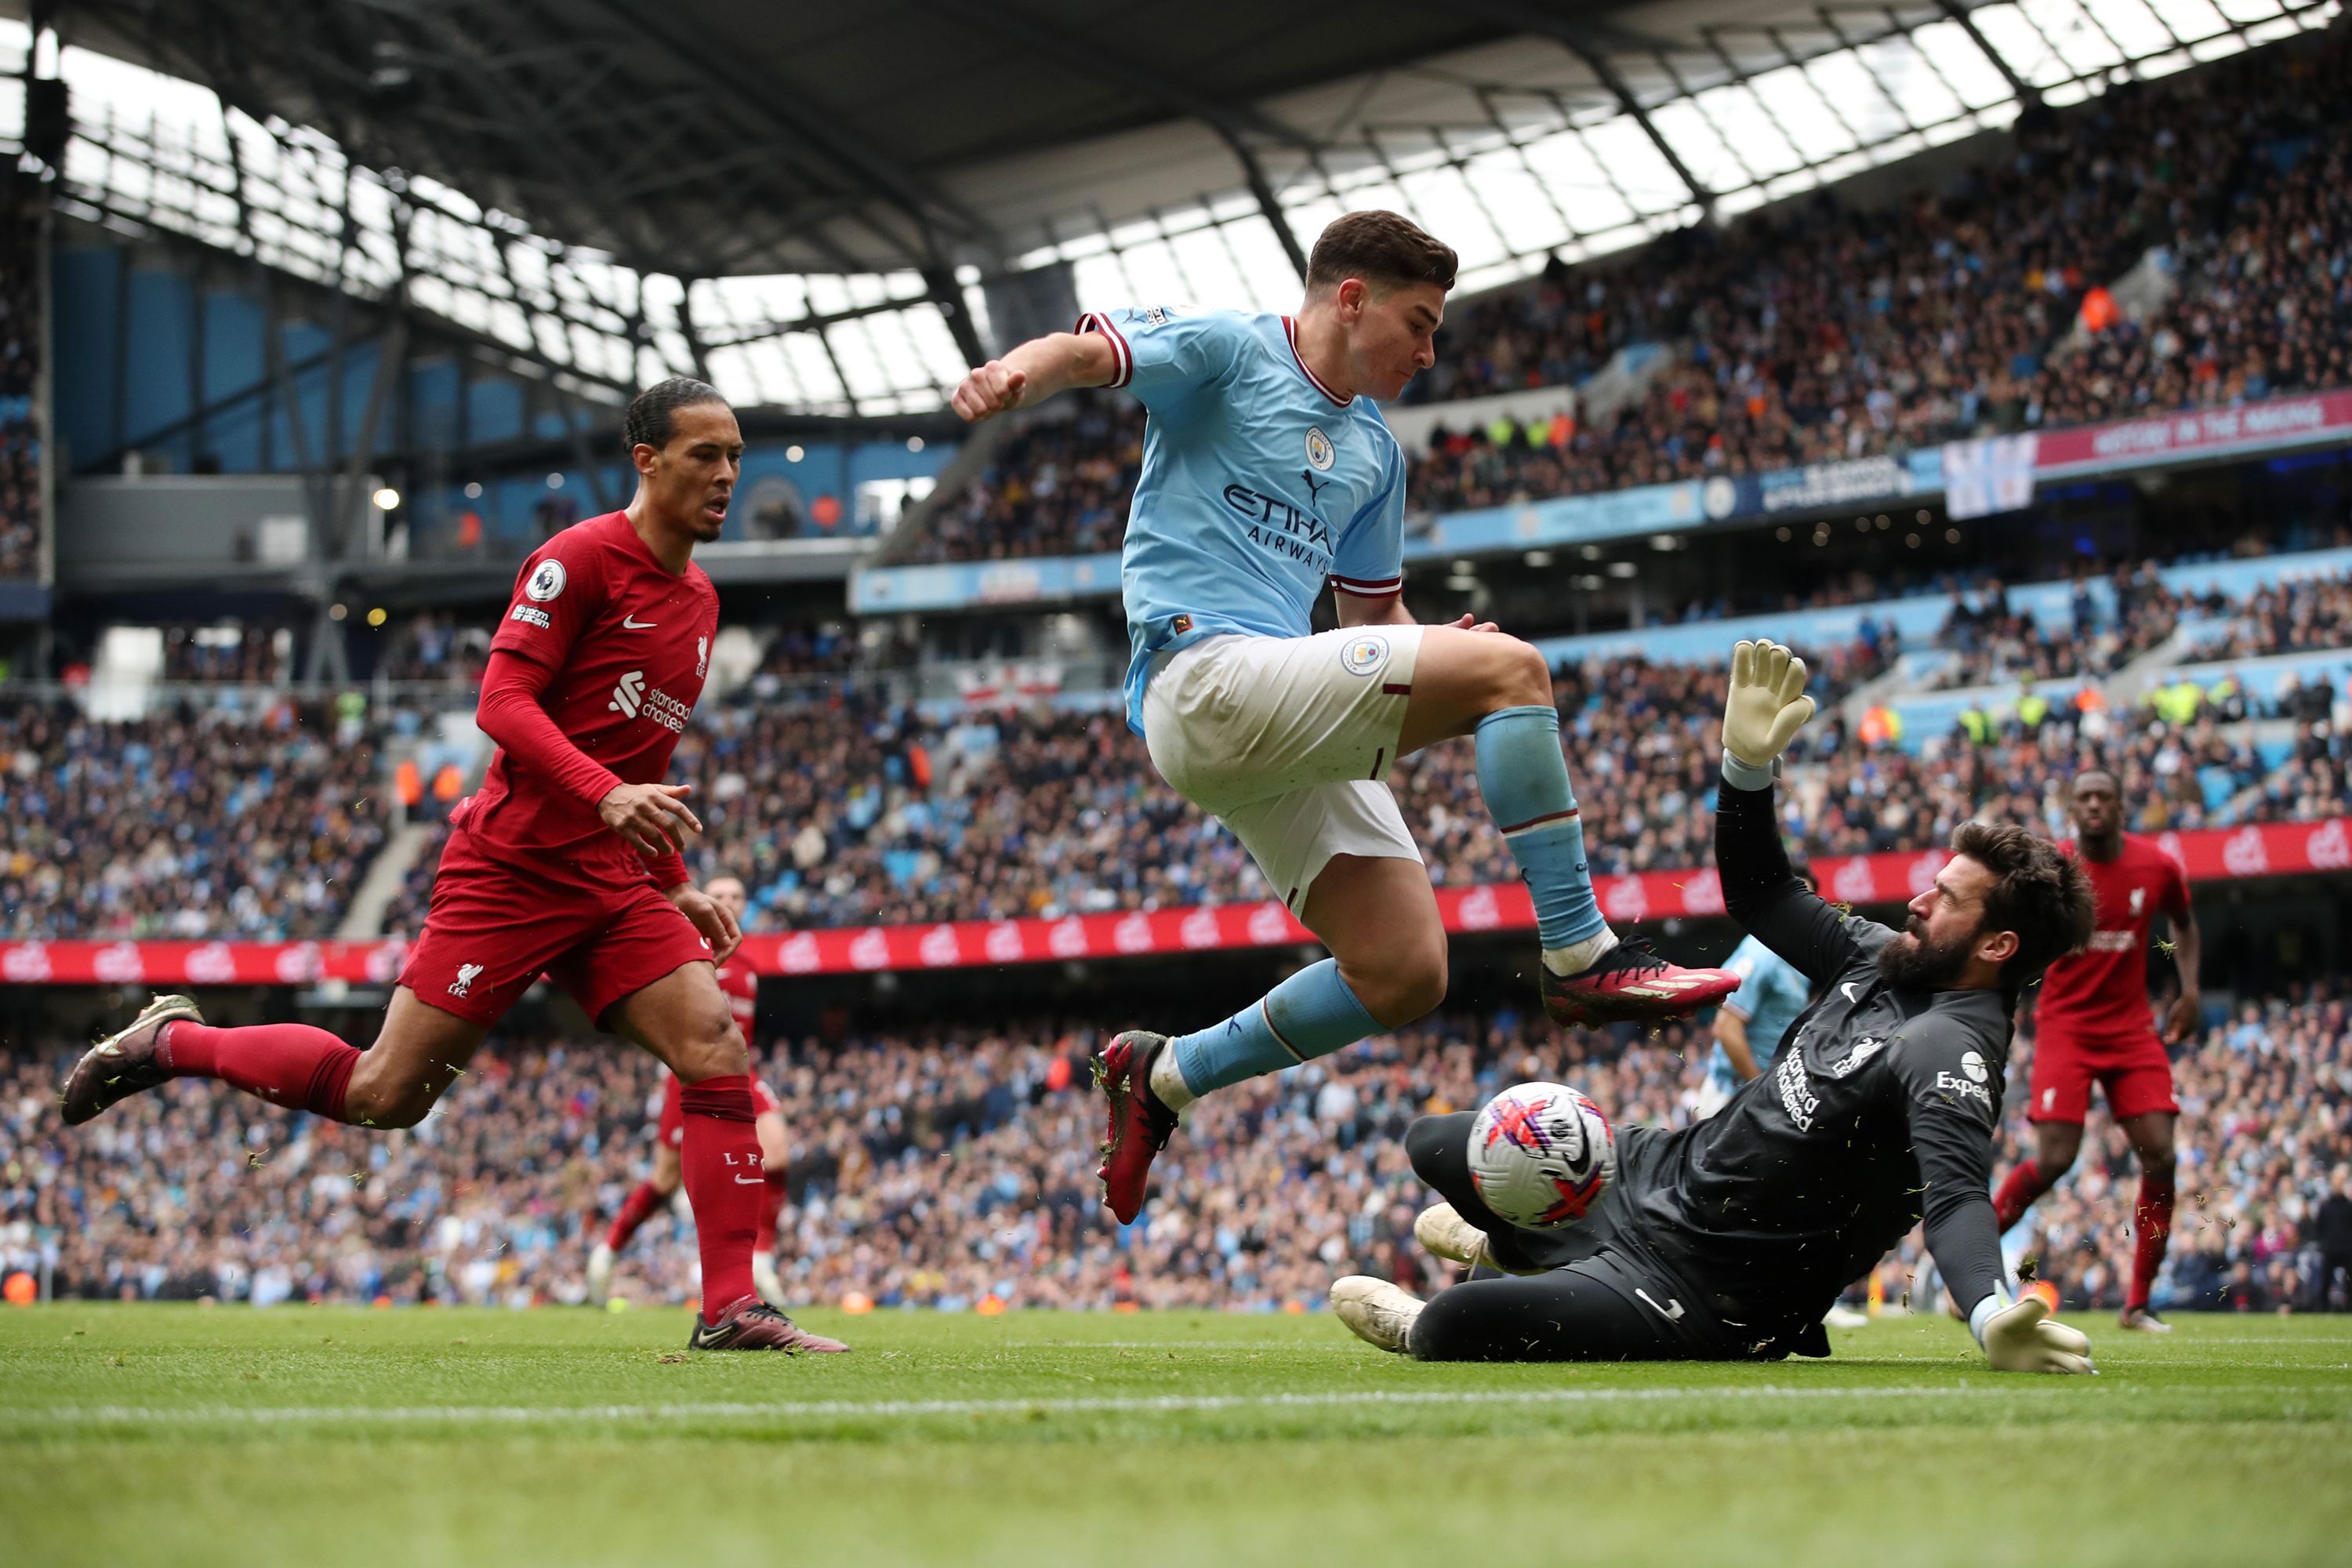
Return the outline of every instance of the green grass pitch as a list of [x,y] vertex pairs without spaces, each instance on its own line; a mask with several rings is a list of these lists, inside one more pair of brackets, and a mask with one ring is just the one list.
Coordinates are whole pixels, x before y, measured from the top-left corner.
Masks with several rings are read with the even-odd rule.
[[0,1311],[0,1552],[16,1563],[402,1564],[655,1563],[1349,1563],[1486,1562],[1504,1552],[1581,1563],[2336,1563],[2352,1560],[2352,1318],[2186,1318],[2170,1339],[2128,1337],[2092,1319],[2098,1379],[1998,1377],[1950,1321],[1894,1319],[1836,1336],[1833,1360],[1764,1366],[1496,1367],[1418,1365],[1360,1346],[1330,1316],[805,1314],[858,1346],[850,1357],[683,1356],[684,1313],[64,1305]]

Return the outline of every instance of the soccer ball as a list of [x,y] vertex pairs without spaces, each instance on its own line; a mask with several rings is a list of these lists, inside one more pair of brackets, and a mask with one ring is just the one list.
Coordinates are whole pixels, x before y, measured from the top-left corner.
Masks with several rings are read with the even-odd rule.
[[1478,1112],[1472,1126],[1468,1152],[1470,1174],[1480,1197],[1496,1214],[1517,1226],[1533,1228],[1558,1227],[1583,1218],[1599,1201],[1616,1173],[1613,1131],[1599,1108],[1580,1091],[1557,1083],[1529,1082],[1499,1092]]

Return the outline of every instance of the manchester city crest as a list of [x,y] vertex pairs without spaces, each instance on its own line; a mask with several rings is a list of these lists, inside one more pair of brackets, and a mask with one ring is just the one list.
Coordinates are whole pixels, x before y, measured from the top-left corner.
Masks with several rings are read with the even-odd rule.
[[1306,435],[1306,457],[1310,465],[1318,471],[1328,471],[1332,467],[1336,458],[1335,447],[1326,434],[1318,426],[1310,426]]

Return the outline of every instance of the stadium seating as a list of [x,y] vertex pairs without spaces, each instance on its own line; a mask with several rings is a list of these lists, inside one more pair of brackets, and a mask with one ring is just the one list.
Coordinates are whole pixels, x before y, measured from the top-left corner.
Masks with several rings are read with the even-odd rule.
[[[2352,47],[2339,33],[2290,60],[2263,55],[2111,92],[2079,109],[2021,121],[2016,153],[1891,211],[1847,211],[1827,197],[1726,228],[1684,230],[1643,251],[1638,266],[1550,267],[1531,285],[1457,305],[1435,365],[1407,395],[1432,404],[1581,379],[1627,342],[1670,342],[1679,355],[1602,423],[1465,419],[1413,456],[1409,504],[1426,513],[1860,457],[1994,429],[2053,427],[2352,384]],[[900,559],[928,561],[1080,553],[1116,548],[1139,458],[1142,411],[1114,395],[1034,415]],[[2169,295],[2139,321],[2126,312],[2096,334],[2076,331],[2083,300],[2161,249]]]
[[0,702],[0,811],[12,825],[6,860],[0,863],[0,933],[17,938],[245,936],[284,941],[331,935],[387,826],[376,752],[383,736],[361,704],[309,704],[235,689],[232,701],[204,709],[185,704],[122,723],[89,720],[67,703]]
[[[793,1194],[779,1264],[795,1298],[831,1303],[856,1291],[881,1304],[968,1308],[991,1294],[1013,1304],[1186,1306],[1258,1310],[1317,1303],[1331,1277],[1362,1270],[1417,1282],[1427,1266],[1409,1239],[1424,1193],[1406,1167],[1399,1134],[1416,1114],[1472,1106],[1509,1080],[1567,1077],[1625,1122],[1686,1124],[1698,1075],[1693,1042],[1675,1026],[1653,1041],[1559,1035],[1536,1016],[1448,1015],[1205,1102],[1159,1169],[1160,1193],[1138,1226],[1122,1233],[1096,1205],[1097,1105],[1083,1066],[1094,1035],[1061,1026],[806,1043],[761,1053],[793,1132]],[[58,1227],[57,1287],[65,1295],[294,1300],[577,1300],[586,1248],[642,1171],[649,1151],[656,1067],[613,1042],[508,1044],[476,1064],[433,1120],[413,1133],[362,1134],[192,1080],[131,1100],[81,1133],[67,1135],[46,1110],[63,1057],[16,1058],[0,1082],[0,1167],[19,1173],[0,1188],[0,1268],[32,1267],[32,1226]],[[2318,1305],[2316,1263],[2305,1232],[2333,1167],[2352,1159],[2352,1020],[2335,995],[2250,1002],[2181,1058],[2181,1216],[2162,1305]],[[2044,1270],[2077,1302],[2114,1305],[2129,1266],[2130,1157],[2102,1110],[2094,1114],[2077,1173],[2038,1206]],[[640,1233],[619,1279],[641,1301],[690,1299],[693,1247],[682,1223],[663,1216]],[[1901,1302],[1918,1251],[1916,1237],[1881,1268],[1885,1300]],[[2012,1106],[2006,1148],[2030,1147],[2021,1105]],[[2024,1045],[2011,1098],[2022,1100]]]
[[34,402],[44,336],[40,258],[41,236],[37,177],[18,172],[14,163],[0,177],[0,578],[23,578],[38,574],[43,522],[38,459],[41,437]]

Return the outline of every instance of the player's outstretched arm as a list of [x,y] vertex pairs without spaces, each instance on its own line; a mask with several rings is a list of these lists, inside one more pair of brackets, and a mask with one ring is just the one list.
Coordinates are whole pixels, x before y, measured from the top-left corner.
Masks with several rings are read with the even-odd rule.
[[950,405],[966,423],[979,423],[1002,413],[1035,405],[1066,389],[1108,385],[1118,378],[1118,362],[1111,341],[1098,333],[1060,332],[1025,342],[970,372],[953,395]]
[[1725,750],[1717,812],[1717,858],[1726,910],[1738,923],[1817,984],[1843,971],[1864,953],[1861,943],[1846,921],[1799,881],[1790,868],[1774,811],[1775,763],[1813,710],[1813,700],[1803,693],[1808,675],[1804,662],[1776,644],[1741,640],[1734,649],[1723,729]]

